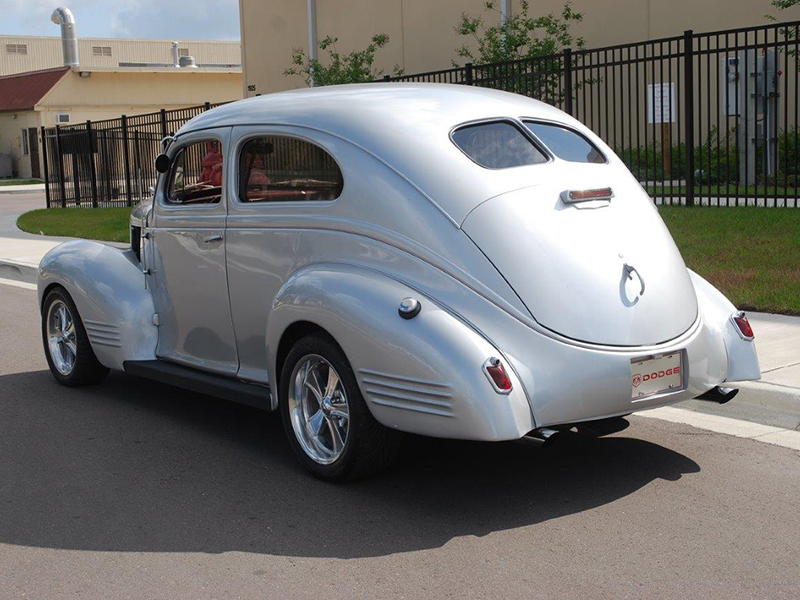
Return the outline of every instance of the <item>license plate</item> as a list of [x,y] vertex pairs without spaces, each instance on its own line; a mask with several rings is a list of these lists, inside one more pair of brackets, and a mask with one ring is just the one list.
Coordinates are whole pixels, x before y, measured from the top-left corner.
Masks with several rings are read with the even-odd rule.
[[632,360],[631,365],[632,400],[637,400],[647,396],[682,389],[683,385],[683,378],[682,351],[677,351],[672,353],[659,356]]

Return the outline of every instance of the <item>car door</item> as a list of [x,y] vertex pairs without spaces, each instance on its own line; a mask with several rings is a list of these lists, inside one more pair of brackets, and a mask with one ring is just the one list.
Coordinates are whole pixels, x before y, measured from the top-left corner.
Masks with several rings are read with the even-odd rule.
[[154,253],[152,276],[154,298],[159,324],[158,357],[211,371],[234,376],[239,366],[229,303],[225,254],[226,197],[225,174],[228,167],[224,158],[230,135],[230,128],[199,132],[180,137],[169,150],[172,161],[172,168],[165,177],[161,177],[156,194],[155,223],[151,231]]
[[232,314],[236,333],[240,363],[239,378],[268,384],[266,333],[269,311],[276,294],[292,272],[309,259],[308,252],[310,240],[316,239],[321,233],[313,227],[314,220],[330,216],[343,189],[343,175],[329,148],[337,142],[320,134],[317,139],[311,139],[301,131],[288,127],[241,126],[233,129],[229,162],[238,168],[227,177],[229,182],[226,251]]

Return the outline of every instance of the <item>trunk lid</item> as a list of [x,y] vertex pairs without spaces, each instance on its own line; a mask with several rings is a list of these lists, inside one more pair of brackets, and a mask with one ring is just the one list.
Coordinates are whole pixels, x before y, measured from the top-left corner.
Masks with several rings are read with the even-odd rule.
[[[628,346],[652,345],[670,340],[684,333],[698,317],[696,295],[683,260],[655,206],[630,176],[609,178],[609,164],[600,167],[568,168],[561,175],[547,178],[569,184],[543,184],[502,194],[486,201],[473,210],[462,223],[462,228],[505,278],[538,322],[546,328],[572,339],[601,345]],[[570,203],[563,200],[569,190],[583,190],[613,187],[614,195],[610,200]],[[551,170],[555,164],[541,168]]]

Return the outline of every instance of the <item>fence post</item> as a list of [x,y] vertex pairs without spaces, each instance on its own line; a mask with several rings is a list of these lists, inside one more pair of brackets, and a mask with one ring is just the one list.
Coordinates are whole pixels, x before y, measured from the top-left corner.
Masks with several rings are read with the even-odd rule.
[[160,119],[161,127],[162,139],[167,137],[167,129],[166,110],[162,108],[160,111]]
[[465,81],[466,85],[473,85],[473,63],[468,61],[465,65]]
[[92,207],[97,209],[98,203],[97,186],[96,167],[94,159],[92,127],[91,120],[86,120],[86,131],[88,142],[89,159],[90,169],[92,201]]
[[47,150],[46,133],[46,128],[41,125],[41,137],[42,135],[41,149],[43,161],[44,178],[45,182],[46,205],[47,209],[51,207],[50,179],[49,174]]
[[128,137],[127,116],[122,114],[121,119],[122,128],[123,148],[124,170],[126,186],[126,194],[127,206],[132,206],[131,174]]
[[573,89],[572,78],[573,74],[572,63],[572,48],[566,48],[564,51],[564,76],[565,112],[570,115],[573,115]]
[[56,130],[56,151],[58,162],[58,167],[57,171],[59,180],[59,184],[61,195],[61,200],[62,208],[66,208],[66,191],[63,164],[63,157],[61,143],[61,134],[60,125],[56,124],[55,128]]
[[685,30],[684,35],[684,106],[685,116],[684,120],[685,126],[685,158],[686,200],[687,206],[694,206],[695,185],[694,174],[694,73],[693,65],[694,53],[693,43],[694,39],[693,30]]

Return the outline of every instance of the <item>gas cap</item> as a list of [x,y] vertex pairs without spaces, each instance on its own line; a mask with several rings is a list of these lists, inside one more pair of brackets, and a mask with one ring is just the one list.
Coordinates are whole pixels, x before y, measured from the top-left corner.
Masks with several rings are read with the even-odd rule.
[[404,319],[411,319],[418,315],[421,310],[421,304],[416,298],[408,297],[402,300],[398,308],[398,314]]

